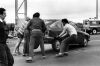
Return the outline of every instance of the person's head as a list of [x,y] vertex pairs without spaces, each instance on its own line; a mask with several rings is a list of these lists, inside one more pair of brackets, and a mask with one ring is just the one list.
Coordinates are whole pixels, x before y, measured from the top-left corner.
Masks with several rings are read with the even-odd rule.
[[37,13],[33,14],[33,18],[36,17],[40,17],[40,13],[39,12],[35,12]]
[[0,8],[0,17],[3,21],[5,19],[6,15],[6,10],[4,8]]
[[29,17],[26,17],[26,20],[27,22],[31,20],[30,19]]
[[66,24],[70,24],[69,23],[67,19],[63,19],[61,20],[64,25]]

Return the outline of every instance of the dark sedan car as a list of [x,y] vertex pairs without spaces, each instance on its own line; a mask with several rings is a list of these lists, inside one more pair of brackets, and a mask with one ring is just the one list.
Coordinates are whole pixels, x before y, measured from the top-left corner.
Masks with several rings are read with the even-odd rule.
[[[62,29],[63,29],[61,24],[63,24],[59,21],[55,22],[50,24],[50,23],[45,25],[47,25],[47,30],[46,34],[44,38],[44,43],[46,44],[50,43],[48,44],[51,44],[54,51],[59,51],[61,42],[62,39],[57,39],[56,37],[61,33]],[[71,43],[70,45],[76,45],[87,46],[88,44],[89,39],[90,41],[90,35],[82,31],[78,30],[77,26],[75,24],[71,24],[77,29],[78,36],[77,34],[77,40],[76,41]],[[66,37],[67,37],[67,36],[66,35]],[[38,46],[37,45],[37,47],[38,47]]]

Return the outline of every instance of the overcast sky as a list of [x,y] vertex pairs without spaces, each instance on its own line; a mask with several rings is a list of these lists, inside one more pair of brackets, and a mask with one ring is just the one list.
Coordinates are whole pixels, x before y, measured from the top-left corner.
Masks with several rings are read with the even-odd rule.
[[[28,4],[27,2],[28,6],[28,15],[31,19],[33,14],[33,13],[38,12],[40,12],[41,16],[41,18],[46,19],[56,19],[69,18],[67,19],[74,21],[72,20],[76,21],[80,20],[81,18],[81,20],[87,18],[92,18],[96,16],[96,0],[27,0]],[[15,20],[15,0],[0,0],[0,7],[2,7],[6,8],[7,12],[7,14],[6,21],[9,22],[14,22]],[[19,1],[19,5],[23,0],[18,0]],[[99,6],[99,17],[100,15],[100,5]],[[23,12],[23,11],[21,8],[19,12]],[[98,4],[100,4],[100,2],[99,0],[97,1],[99,1]]]

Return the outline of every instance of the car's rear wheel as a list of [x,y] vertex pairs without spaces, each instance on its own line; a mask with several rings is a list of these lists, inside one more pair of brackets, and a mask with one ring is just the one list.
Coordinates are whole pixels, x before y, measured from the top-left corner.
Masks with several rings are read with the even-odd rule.
[[53,50],[55,51],[59,51],[60,50],[60,46],[61,42],[59,40],[55,40],[52,45]]

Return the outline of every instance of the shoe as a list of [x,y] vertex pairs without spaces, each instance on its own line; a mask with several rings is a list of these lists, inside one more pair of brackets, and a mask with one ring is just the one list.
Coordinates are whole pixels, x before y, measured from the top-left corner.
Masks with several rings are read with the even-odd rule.
[[43,59],[46,59],[46,56],[42,56]]
[[26,56],[26,54],[23,54],[23,56]]
[[17,51],[19,52],[15,52],[19,55],[21,55],[21,52]]
[[64,52],[64,55],[67,56],[68,56],[68,52]]
[[26,56],[29,56],[29,54],[23,54],[24,58]]
[[26,62],[30,63],[33,62],[33,58],[32,57],[28,57],[26,60]]
[[14,56],[15,56],[19,55],[16,53],[11,54]]
[[65,55],[63,53],[60,53],[56,54],[56,57],[63,57]]

